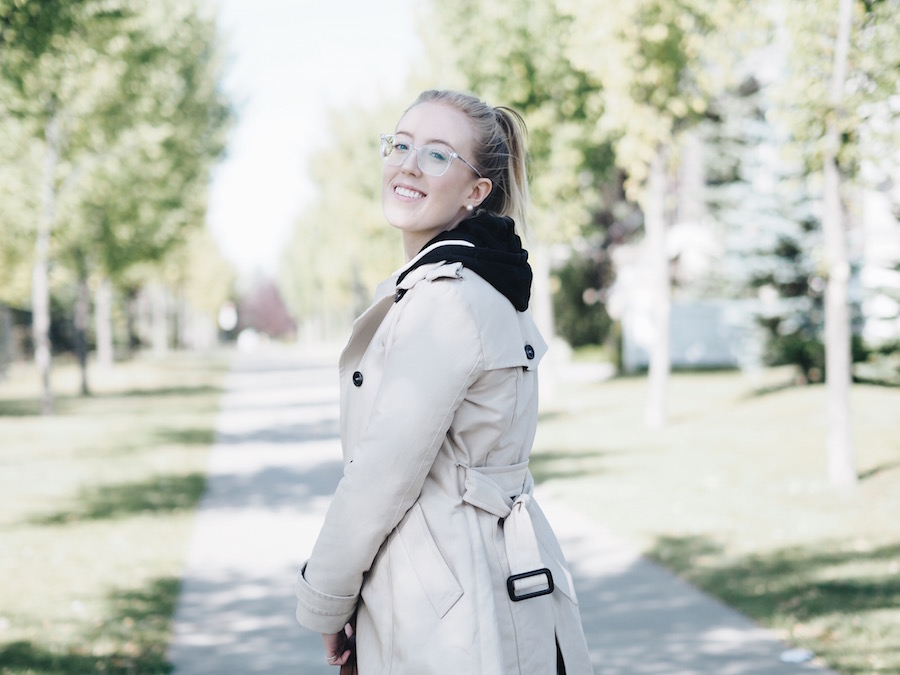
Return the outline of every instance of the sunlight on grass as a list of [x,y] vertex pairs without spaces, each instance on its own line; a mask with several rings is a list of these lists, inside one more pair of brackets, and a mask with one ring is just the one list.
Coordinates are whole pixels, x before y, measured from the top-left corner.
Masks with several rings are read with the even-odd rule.
[[861,479],[857,489],[836,489],[827,480],[825,441],[825,392],[823,387],[788,387],[789,373],[777,369],[750,378],[731,372],[674,374],[670,389],[670,423],[664,431],[649,431],[643,423],[647,381],[643,378],[622,378],[603,383],[566,385],[543,410],[532,465],[536,479],[688,580],[778,631],[785,639],[813,650],[843,673],[900,672],[900,515],[900,389],[857,385],[852,396],[855,442]]
[[223,358],[178,355],[162,360],[138,360],[90,373],[92,397],[79,398],[77,369],[59,365],[54,372],[56,415],[46,419],[37,414],[37,376],[27,365],[17,365],[0,387],[0,574],[0,668],[4,674],[129,673],[169,673],[165,653],[195,506],[204,492],[207,450],[214,439],[213,429],[225,363]]

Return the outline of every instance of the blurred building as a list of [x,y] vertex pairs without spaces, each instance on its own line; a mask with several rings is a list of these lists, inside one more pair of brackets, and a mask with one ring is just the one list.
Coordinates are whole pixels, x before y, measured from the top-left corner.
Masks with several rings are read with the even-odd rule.
[[[803,232],[791,219],[817,221],[820,217],[817,195],[805,195],[806,204],[785,213],[775,213],[768,204],[784,199],[778,188],[779,157],[762,143],[755,153],[761,162],[747,171],[746,196],[738,197],[735,209],[741,215],[726,223],[726,216],[713,216],[705,205],[708,194],[703,144],[691,138],[684,148],[681,172],[672,190],[674,204],[667,242],[672,282],[670,349],[672,366],[700,368],[729,367],[752,368],[762,365],[767,337],[757,318],[776,314],[803,315],[805,320],[821,321],[821,317],[810,319],[809,312],[816,312],[814,298],[822,293],[820,228],[815,227],[796,241],[812,249],[803,251],[804,262],[785,272],[795,261],[778,261],[759,254],[766,241],[778,241],[792,226]],[[895,209],[900,200],[900,192],[885,180],[881,189],[856,189],[848,208],[848,248],[853,272],[850,282],[850,297],[855,309],[854,330],[871,349],[900,342],[900,226]],[[642,240],[615,250],[616,281],[609,294],[606,310],[622,324],[622,366],[627,372],[647,368],[653,325],[650,262]],[[785,298],[771,285],[754,286],[748,281],[760,273],[760,266],[779,266],[771,273],[776,277],[794,273],[809,288],[808,297]]]

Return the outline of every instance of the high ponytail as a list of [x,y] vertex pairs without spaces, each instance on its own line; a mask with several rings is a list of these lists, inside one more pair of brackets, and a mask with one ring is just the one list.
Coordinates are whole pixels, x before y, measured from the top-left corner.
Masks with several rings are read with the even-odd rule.
[[495,215],[511,217],[523,233],[528,231],[529,195],[527,169],[526,125],[521,115],[513,109],[503,106],[494,107],[471,95],[460,92],[444,90],[429,90],[422,93],[410,107],[427,102],[443,103],[451,106],[468,116],[474,127],[474,150],[472,162],[481,174],[492,181],[492,190],[479,208]]

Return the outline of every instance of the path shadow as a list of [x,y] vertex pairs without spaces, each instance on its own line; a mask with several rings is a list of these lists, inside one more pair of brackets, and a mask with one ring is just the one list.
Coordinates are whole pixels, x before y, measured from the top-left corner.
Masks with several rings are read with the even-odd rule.
[[217,474],[209,484],[209,489],[203,500],[203,508],[236,509],[250,507],[263,507],[267,509],[295,508],[310,498],[329,497],[333,494],[342,476],[343,466],[340,460],[321,462],[312,467],[294,468],[279,465],[265,468],[249,473]]
[[784,664],[778,659],[787,646],[743,616],[684,582],[656,563],[627,551],[614,541],[604,541],[604,534],[594,539],[585,531],[579,541],[563,538],[562,543],[571,562],[582,621],[595,673],[599,675],[667,675],[675,673],[687,675],[711,674],[722,675],[787,675],[808,672],[809,665]]
[[729,564],[716,566],[698,563],[702,557],[720,551],[717,544],[703,537],[663,537],[658,539],[649,554],[678,574],[714,594],[722,600],[759,620],[768,620],[780,616],[791,616],[801,622],[837,612],[862,612],[900,607],[900,577],[884,575],[877,577],[862,573],[834,578],[833,572],[842,566],[861,565],[900,558],[900,542],[865,551],[856,550],[853,546],[835,542],[820,546],[808,545],[783,548],[770,553],[745,556]]
[[743,395],[744,400],[759,398],[804,386],[811,386],[809,385],[801,385],[793,380],[786,380],[786,381],[775,383],[765,386],[752,389]]
[[194,508],[203,497],[206,507],[226,508],[261,507],[272,508],[295,507],[305,499],[332,495],[342,475],[342,462],[336,459],[318,464],[310,468],[294,469],[283,466],[268,467],[249,473],[217,474],[207,490],[207,476],[202,473],[179,475],[164,475],[140,482],[98,486],[81,492],[71,508],[53,513],[40,515],[29,520],[30,524],[49,526],[96,520],[111,520],[149,513],[169,512]]
[[337,675],[337,670],[325,662],[320,634],[299,627],[294,616],[296,605],[293,587],[297,571],[296,566],[260,574],[232,571],[185,577],[177,612],[176,629],[169,651],[170,661],[176,665],[175,673],[195,675],[225,675],[250,673],[272,675],[299,673],[306,675]]
[[569,451],[562,451],[552,450],[532,453],[529,457],[529,468],[537,484],[550,480],[573,478],[600,474],[607,470],[602,459],[609,453],[597,450]]
[[900,461],[894,462],[885,462],[865,471],[861,472],[858,477],[861,481],[869,479],[879,474],[895,469],[900,468]]
[[[220,387],[208,385],[186,386],[151,388],[139,388],[120,391],[95,392],[85,397],[74,395],[54,395],[54,415],[62,416],[71,411],[73,405],[81,401],[97,400],[149,398],[164,398],[187,397],[211,395],[221,395],[224,390]],[[39,396],[31,398],[0,399],[0,417],[38,417],[42,415],[41,402]]]
[[229,432],[220,432],[216,438],[216,443],[227,446],[251,443],[286,444],[295,446],[300,442],[319,441],[336,439],[340,437],[340,431],[339,420],[334,417],[328,417],[316,421],[275,426],[264,428],[259,428],[244,432],[233,433]]
[[286,398],[276,403],[269,401],[237,401],[229,400],[222,405],[222,409],[230,413],[234,412],[245,413],[257,411],[265,411],[269,413],[278,413],[284,411],[295,412],[299,410],[313,408],[322,408],[337,409],[339,404],[338,394],[336,393],[332,396],[308,400],[293,400]]
[[[110,613],[103,622],[90,628],[85,635],[85,645],[60,649],[51,644],[43,644],[30,641],[17,641],[0,647],[0,672],[44,673],[58,675],[81,675],[89,673],[104,673],[112,675],[159,675],[170,673],[173,667],[165,660],[170,622],[176,606],[180,583],[177,578],[165,577],[152,580],[144,587],[135,589],[116,589],[109,595]],[[107,653],[96,655],[90,652],[92,645],[101,643],[108,646]]]
[[302,361],[285,363],[280,360],[273,361],[267,360],[239,359],[232,363],[231,372],[239,374],[274,374],[301,377],[314,373],[318,376],[325,376],[329,377],[338,373],[338,362],[336,358],[333,364],[322,365],[321,361],[311,360],[307,362]]
[[184,445],[190,445],[211,446],[215,441],[216,437],[214,429],[201,427],[194,428],[171,428],[158,430],[156,433],[157,440],[162,443],[168,443]]
[[543,424],[557,420],[569,414],[561,410],[551,409],[548,410],[540,411],[538,415],[538,423]]
[[202,472],[182,475],[159,475],[145,481],[112,485],[102,485],[81,491],[72,508],[32,519],[30,523],[38,525],[57,525],[83,521],[116,519],[152,512],[167,512],[191,509],[198,503],[205,489],[206,477]]
[[[895,610],[900,604],[900,578],[895,574],[872,572],[878,564],[900,559],[900,543],[892,543],[867,551],[856,550],[849,542],[830,542],[826,544],[788,547],[766,554],[745,556],[728,564],[699,564],[702,557],[719,551],[716,543],[701,537],[665,537],[658,540],[651,554],[680,576],[761,623],[805,624],[843,614],[863,617],[870,613]],[[822,658],[843,663],[841,672],[847,675],[870,672],[871,658],[897,663],[896,631],[891,631],[885,622],[877,638],[859,644],[849,639],[856,631],[848,625],[836,633],[806,643]]]
[[21,399],[6,399],[0,400],[0,417],[24,417],[39,416],[42,414],[41,409],[41,403],[38,397],[33,398]]
[[120,391],[104,392],[92,395],[93,398],[116,398],[121,397],[125,398],[140,397],[165,397],[209,395],[211,394],[218,395],[225,391],[222,387],[210,385],[197,385],[195,386],[178,386],[151,388],[137,388]]
[[164,648],[158,647],[134,654],[131,648],[101,656],[93,656],[88,649],[80,650],[72,648],[60,652],[54,648],[37,644],[31,641],[17,641],[0,647],[0,672],[31,673],[62,675],[85,675],[89,673],[105,673],[111,675],[159,675],[171,673],[171,666],[165,659]]

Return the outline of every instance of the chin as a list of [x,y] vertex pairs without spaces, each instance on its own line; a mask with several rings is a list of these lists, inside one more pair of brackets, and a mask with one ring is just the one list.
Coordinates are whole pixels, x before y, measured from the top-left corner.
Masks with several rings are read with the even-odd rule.
[[397,229],[404,229],[407,225],[409,219],[400,217],[395,213],[385,212],[384,214],[385,218],[389,225]]
[[407,209],[399,209],[394,205],[390,205],[383,209],[384,215],[389,224],[394,227],[401,230],[414,228],[416,224],[420,222],[421,218]]

